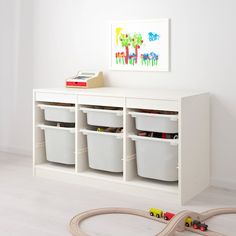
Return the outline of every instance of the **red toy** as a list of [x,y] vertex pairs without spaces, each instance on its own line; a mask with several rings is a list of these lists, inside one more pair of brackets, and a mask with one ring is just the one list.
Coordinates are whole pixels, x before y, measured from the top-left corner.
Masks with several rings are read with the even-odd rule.
[[202,231],[206,231],[208,229],[208,225],[207,225],[204,223],[199,222],[201,221],[195,220],[193,222],[193,228],[196,229],[200,229]]
[[170,220],[176,215],[174,214],[169,212],[165,212],[164,215],[164,219],[166,220]]

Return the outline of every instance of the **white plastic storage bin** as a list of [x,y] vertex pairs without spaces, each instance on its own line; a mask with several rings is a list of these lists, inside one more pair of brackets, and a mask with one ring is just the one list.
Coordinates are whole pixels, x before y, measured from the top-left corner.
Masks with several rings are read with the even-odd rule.
[[44,111],[45,120],[49,121],[62,122],[74,123],[75,121],[75,107],[73,106],[69,106],[63,105],[65,106],[59,105],[52,105],[41,104],[37,105]]
[[81,107],[83,108],[80,108],[83,112],[87,114],[87,123],[90,125],[100,126],[109,127],[123,127],[123,110],[119,109],[120,110],[99,109],[89,108],[85,107]]
[[157,132],[170,133],[178,133],[178,115],[168,115],[151,113],[139,112],[129,112],[130,115],[135,118],[136,129],[138,130],[145,131]]
[[116,133],[100,132],[89,130],[84,130],[84,129],[80,131],[87,136],[88,154],[89,168],[100,170],[112,172],[123,172],[123,161],[122,159],[123,155],[123,151],[122,144],[123,146],[122,137],[123,133]]
[[154,179],[166,181],[178,181],[178,172],[177,168],[178,162],[178,151],[177,140],[162,140],[157,138],[143,137],[135,135],[130,135],[130,138],[135,141],[136,150],[137,168],[137,172],[139,176]]
[[64,164],[68,164],[70,165],[75,164],[75,128],[70,128],[53,126],[45,125],[39,125],[40,128],[44,130],[45,137],[46,155],[46,159],[51,162],[54,162]]

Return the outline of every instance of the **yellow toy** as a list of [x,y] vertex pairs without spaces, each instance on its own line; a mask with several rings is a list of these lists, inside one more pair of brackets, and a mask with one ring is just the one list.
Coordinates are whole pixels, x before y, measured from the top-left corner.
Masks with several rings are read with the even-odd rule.
[[163,216],[163,211],[159,209],[155,208],[150,208],[149,212],[151,216],[153,216],[158,218],[162,218]]
[[185,226],[188,227],[192,226],[192,222],[193,222],[191,217],[187,217],[185,220]]

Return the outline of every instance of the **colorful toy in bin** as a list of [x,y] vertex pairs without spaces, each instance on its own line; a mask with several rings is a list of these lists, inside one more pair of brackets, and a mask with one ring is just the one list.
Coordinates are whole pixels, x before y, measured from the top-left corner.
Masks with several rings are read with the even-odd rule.
[[96,131],[101,132],[105,132],[118,133],[122,133],[123,132],[123,128],[119,128],[109,127],[105,128],[107,127],[100,127],[96,129],[98,130]]
[[168,139],[178,139],[178,133],[164,133],[154,132],[140,131],[138,134],[138,136],[149,137],[157,138]]

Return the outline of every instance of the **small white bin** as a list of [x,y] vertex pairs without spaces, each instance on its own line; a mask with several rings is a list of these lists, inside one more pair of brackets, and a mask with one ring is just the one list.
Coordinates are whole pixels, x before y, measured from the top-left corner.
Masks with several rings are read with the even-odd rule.
[[40,128],[44,130],[45,137],[46,155],[46,159],[51,162],[54,162],[64,164],[68,164],[70,165],[75,164],[75,128],[69,128],[53,126],[45,125],[39,125]]
[[89,130],[84,130],[84,129],[80,131],[84,134],[87,135],[88,155],[89,166],[90,168],[100,170],[120,173],[118,172],[123,172],[123,151],[122,144],[123,146],[122,137],[123,133],[112,133],[100,132]]
[[87,123],[90,125],[100,126],[109,127],[123,127],[123,110],[119,109],[120,110],[99,109],[87,108],[88,107],[83,107],[79,109],[81,110],[87,114]]
[[138,130],[145,131],[157,132],[170,133],[178,133],[178,115],[168,115],[151,113],[133,112],[129,112],[130,115],[135,118],[136,129]]
[[49,121],[62,122],[74,123],[75,121],[75,107],[73,106],[66,106],[52,105],[40,104],[38,105],[43,111],[44,109],[44,114],[45,120]]
[[135,141],[136,150],[137,166],[137,172],[139,176],[149,178],[166,181],[178,181],[178,172],[177,168],[178,162],[178,150],[177,146],[178,142],[177,140],[162,140],[157,138],[143,137],[135,135],[130,135],[130,138]]

